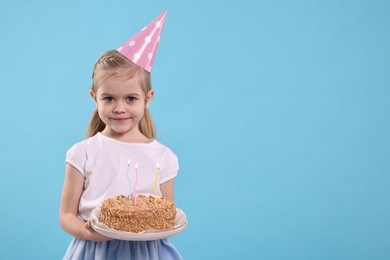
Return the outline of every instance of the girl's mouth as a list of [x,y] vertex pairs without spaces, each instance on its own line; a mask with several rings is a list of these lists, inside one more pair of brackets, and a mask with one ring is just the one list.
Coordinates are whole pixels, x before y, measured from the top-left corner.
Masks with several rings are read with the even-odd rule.
[[121,122],[128,120],[130,118],[112,118],[112,120],[113,120]]

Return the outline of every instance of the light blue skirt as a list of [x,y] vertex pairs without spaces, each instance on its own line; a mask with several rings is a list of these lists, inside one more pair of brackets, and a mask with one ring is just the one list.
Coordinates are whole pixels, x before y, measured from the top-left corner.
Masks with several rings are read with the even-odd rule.
[[102,242],[98,242],[73,238],[63,259],[66,260],[113,260],[129,259],[162,260],[177,260],[182,258],[171,242],[166,239],[147,241],[135,241],[113,240]]

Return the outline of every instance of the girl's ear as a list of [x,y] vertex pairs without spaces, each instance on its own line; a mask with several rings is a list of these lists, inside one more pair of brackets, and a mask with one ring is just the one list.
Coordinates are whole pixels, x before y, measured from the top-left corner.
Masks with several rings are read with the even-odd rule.
[[95,102],[96,108],[98,108],[97,101],[97,97],[95,92],[91,89],[90,90],[90,96],[92,97]]
[[97,98],[95,93],[91,88],[90,90],[90,95],[94,100],[96,104],[97,102]]
[[148,107],[154,95],[154,91],[153,89],[151,90],[147,93],[146,102],[146,109],[148,109]]

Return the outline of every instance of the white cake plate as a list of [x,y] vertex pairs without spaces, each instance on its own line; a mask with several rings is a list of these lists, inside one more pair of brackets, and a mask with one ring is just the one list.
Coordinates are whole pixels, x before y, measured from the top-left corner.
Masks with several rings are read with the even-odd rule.
[[122,240],[141,241],[154,240],[161,239],[173,236],[183,231],[187,227],[188,223],[186,216],[183,210],[176,208],[177,212],[175,221],[175,225],[173,229],[167,230],[150,230],[139,233],[120,231],[107,227],[106,225],[98,221],[100,211],[99,207],[92,211],[92,216],[91,225],[94,230],[99,233],[105,236],[110,238]]

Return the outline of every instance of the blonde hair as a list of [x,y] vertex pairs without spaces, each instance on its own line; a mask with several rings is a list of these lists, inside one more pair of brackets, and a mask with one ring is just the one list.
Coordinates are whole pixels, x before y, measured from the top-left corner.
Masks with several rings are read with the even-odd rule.
[[[95,94],[100,85],[109,78],[120,78],[125,80],[133,78],[134,76],[138,78],[140,84],[145,97],[145,103],[148,92],[152,89],[151,84],[150,73],[138,66],[115,50],[111,50],[102,55],[95,64],[93,71],[92,80],[93,81],[91,89]],[[142,118],[138,125],[140,132],[146,137],[150,139],[155,139],[156,137],[155,127],[150,114],[148,110],[146,109]],[[96,108],[91,117],[88,127],[87,134],[87,138],[93,136],[99,132],[103,131],[106,126],[99,116]]]

